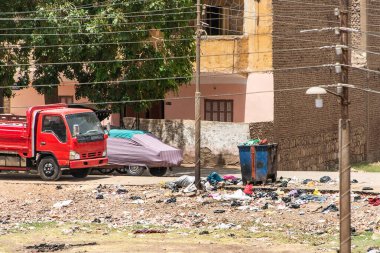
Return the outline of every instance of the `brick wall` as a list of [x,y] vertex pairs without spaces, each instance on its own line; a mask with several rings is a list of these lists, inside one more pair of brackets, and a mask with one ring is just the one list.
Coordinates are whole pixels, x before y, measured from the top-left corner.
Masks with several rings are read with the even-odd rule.
[[[316,109],[314,105],[314,97],[305,95],[305,88],[298,91],[275,92],[274,97],[275,102],[274,119],[274,140],[279,143],[279,170],[327,170],[336,169],[338,160],[337,159],[338,120],[340,116],[340,107],[336,97],[329,95],[323,96],[325,106],[321,109]],[[334,49],[320,49],[316,47],[338,45],[340,39],[331,31],[321,32],[301,33],[299,30],[339,26],[339,21],[334,15],[334,8],[339,6],[339,0],[307,0],[306,2],[273,0],[273,65],[275,69],[333,64],[337,61]],[[315,68],[279,71],[274,71],[274,90],[332,84],[339,82],[339,77],[333,68]],[[350,94],[351,105],[350,110],[350,117],[352,121],[352,162],[362,161],[366,159],[368,123],[367,111],[368,105],[367,97],[364,92],[353,90]],[[360,70],[350,71],[350,83],[355,83],[363,84],[366,80],[366,76]],[[357,12],[360,8],[359,0],[355,0],[350,15],[353,26],[359,26],[360,16]],[[360,44],[360,36],[356,35],[352,39],[353,44]],[[298,49],[305,48],[305,50],[289,51],[280,51],[287,49]]]
[[259,122],[257,123],[252,123],[249,125],[250,131],[250,138],[253,139],[266,139],[270,142],[273,142],[274,140],[274,131],[273,133],[274,127],[274,123],[272,122]]
[[[380,38],[378,37],[380,33],[380,1],[369,0],[367,3],[367,13],[368,11],[367,20],[368,23],[367,28],[368,33],[367,38],[367,50],[377,54],[367,53],[368,64],[368,68],[373,70],[380,71]],[[368,130],[369,134],[368,143],[368,161],[380,161],[380,150],[379,146],[380,140],[380,94],[368,93],[368,110],[367,114],[368,118]],[[367,72],[368,87],[375,90],[380,90],[380,74]]]

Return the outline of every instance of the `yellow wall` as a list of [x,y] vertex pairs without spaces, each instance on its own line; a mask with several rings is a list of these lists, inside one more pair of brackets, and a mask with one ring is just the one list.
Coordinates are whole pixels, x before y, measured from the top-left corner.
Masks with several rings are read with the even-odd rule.
[[245,3],[245,8],[244,35],[240,36],[233,35],[233,36],[226,35],[218,36],[208,36],[201,41],[201,72],[246,73],[263,70],[267,70],[272,68],[272,0],[263,0],[259,1],[247,0]]

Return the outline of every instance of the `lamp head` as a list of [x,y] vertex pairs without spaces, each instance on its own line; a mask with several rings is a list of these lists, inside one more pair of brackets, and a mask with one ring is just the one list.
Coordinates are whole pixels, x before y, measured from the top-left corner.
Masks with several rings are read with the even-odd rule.
[[315,104],[316,108],[322,108],[323,106],[323,98],[322,100],[321,95],[323,95],[327,93],[327,92],[324,88],[318,87],[310,87],[306,92],[307,95],[315,95],[318,97],[315,100]]

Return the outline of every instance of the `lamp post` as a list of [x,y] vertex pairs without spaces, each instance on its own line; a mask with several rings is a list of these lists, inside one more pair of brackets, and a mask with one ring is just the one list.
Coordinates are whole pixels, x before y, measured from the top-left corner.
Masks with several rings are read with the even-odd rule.
[[323,102],[321,95],[329,93],[339,97],[341,101],[341,117],[339,120],[339,182],[339,205],[340,217],[339,215],[340,223],[340,253],[347,253],[351,252],[351,196],[350,185],[351,181],[350,176],[350,121],[348,118],[348,91],[349,85],[341,84],[337,84],[337,93],[325,89],[321,87],[312,87],[307,90],[305,94],[312,95],[316,95],[316,107],[319,108],[323,107]]

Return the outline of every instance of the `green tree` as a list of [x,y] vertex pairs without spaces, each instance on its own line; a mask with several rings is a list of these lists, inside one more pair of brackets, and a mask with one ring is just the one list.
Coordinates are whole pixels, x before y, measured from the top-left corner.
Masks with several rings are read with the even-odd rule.
[[[45,103],[57,102],[58,96],[58,87],[38,87],[38,85],[59,83],[63,77],[76,80],[80,83],[93,83],[86,85],[76,85],[76,98],[87,98],[93,102],[146,100],[164,98],[168,91],[177,91],[179,86],[190,81],[193,70],[194,40],[194,29],[189,25],[195,17],[195,5],[193,0],[111,0],[99,3],[94,0],[54,0],[50,1],[33,1],[36,12],[23,16],[34,20],[20,20],[17,25],[24,28],[33,27],[33,30],[24,30],[23,33],[32,33],[23,37],[22,43],[34,47],[30,52],[33,60],[36,64],[35,69],[32,73],[32,83],[40,94],[45,94]],[[146,109],[151,103],[145,102],[132,105],[137,112]],[[113,110],[118,110],[121,104],[112,104]],[[49,63],[64,63],[68,64],[46,64]],[[142,79],[146,81],[134,81]],[[63,45],[58,47],[52,45]]]

